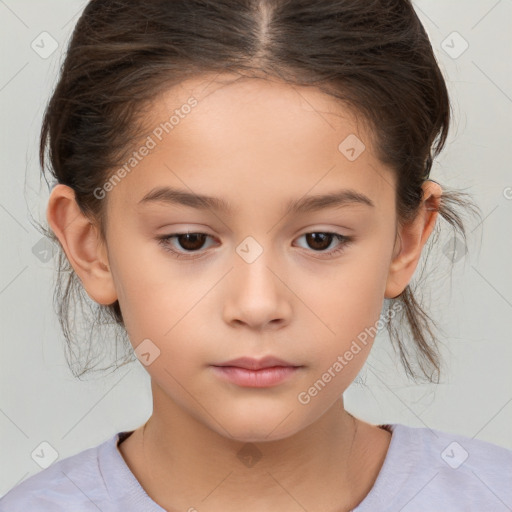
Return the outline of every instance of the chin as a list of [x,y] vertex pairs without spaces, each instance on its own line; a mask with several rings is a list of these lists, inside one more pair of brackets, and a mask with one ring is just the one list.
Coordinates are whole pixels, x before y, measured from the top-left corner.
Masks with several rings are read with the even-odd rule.
[[235,421],[220,423],[226,427],[218,432],[225,437],[232,440],[247,443],[262,443],[282,440],[292,436],[299,430],[288,422],[282,420],[287,417],[287,412],[274,419],[274,416],[265,415],[261,415],[256,419],[246,416],[243,421],[237,422]]

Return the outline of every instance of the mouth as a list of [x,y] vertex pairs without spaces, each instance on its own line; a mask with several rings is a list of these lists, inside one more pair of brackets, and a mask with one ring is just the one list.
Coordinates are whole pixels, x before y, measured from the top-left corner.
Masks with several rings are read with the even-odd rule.
[[302,365],[297,365],[273,356],[266,356],[259,359],[248,357],[242,357],[221,363],[215,364],[212,366],[221,367],[235,367],[250,370],[258,370],[275,367],[299,367]]
[[293,376],[297,374],[302,365],[296,365],[272,356],[268,356],[261,359],[257,359],[245,357],[232,360],[222,363],[212,365],[213,371],[222,379],[243,387],[254,387],[259,388],[275,386],[284,382]]
[[270,367],[254,370],[231,366],[212,366],[213,370],[218,376],[224,380],[243,387],[250,387],[259,388],[275,386],[284,382],[297,374],[301,367],[289,366],[278,366]]

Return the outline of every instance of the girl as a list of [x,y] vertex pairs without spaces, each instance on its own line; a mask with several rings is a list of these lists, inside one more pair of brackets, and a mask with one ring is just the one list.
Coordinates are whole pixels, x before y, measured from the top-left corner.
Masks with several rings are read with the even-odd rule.
[[[133,431],[120,432],[102,444],[57,462],[13,488],[0,502],[1,511],[256,511],[512,511],[512,452],[496,445],[426,428],[369,424],[345,411],[343,394],[365,364],[378,328],[387,325],[408,375],[438,383],[441,360],[429,317],[417,302],[409,283],[440,215],[464,237],[465,231],[457,207],[472,206],[462,194],[445,191],[429,175],[434,159],[443,148],[448,132],[450,106],[446,86],[424,29],[409,0],[150,0],[91,0],[76,26],[57,87],[46,110],[39,149],[42,168],[49,162],[54,184],[46,211],[51,234],[61,249],[59,308],[64,333],[72,344],[72,292],[83,288],[102,314],[124,329],[134,353],[150,374],[154,411],[146,423]],[[409,329],[407,342],[396,325]]]

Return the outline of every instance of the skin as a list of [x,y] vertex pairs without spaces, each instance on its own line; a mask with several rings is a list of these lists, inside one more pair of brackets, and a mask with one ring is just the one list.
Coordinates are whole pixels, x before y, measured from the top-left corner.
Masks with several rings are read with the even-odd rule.
[[[69,186],[56,185],[49,200],[47,218],[90,297],[101,305],[119,301],[133,348],[147,338],[161,353],[146,368],[152,379],[153,413],[144,431],[141,425],[119,448],[125,460],[150,497],[166,510],[232,511],[307,510],[311,512],[349,510],[361,502],[372,487],[384,462],[391,436],[386,430],[351,417],[344,408],[343,393],[361,370],[372,346],[372,338],[308,404],[299,403],[298,394],[309,389],[365,329],[376,324],[385,298],[396,297],[410,281],[436,220],[441,188],[431,180],[424,183],[424,198],[416,218],[405,226],[397,223],[395,208],[395,175],[376,158],[370,136],[338,102],[314,88],[296,87],[254,78],[223,84],[202,78],[188,81],[163,93],[147,112],[148,126],[157,126],[193,94],[199,103],[107,196],[107,236],[101,241],[96,224],[81,214]],[[245,355],[259,358],[269,353],[303,367],[289,380],[272,388],[246,388],[220,380],[209,365]],[[231,214],[164,203],[138,204],[146,193],[160,184],[221,198],[232,206]],[[368,195],[375,207],[354,203],[303,214],[283,216],[283,208],[288,200],[336,191],[344,187]],[[160,245],[157,237],[187,231],[211,235],[194,246],[196,258],[177,258]],[[340,244],[335,237],[317,246],[304,234],[330,232],[354,237],[339,254],[327,255]],[[356,134],[367,148],[352,162],[337,147],[349,134]],[[254,238],[264,252],[250,264],[235,251],[248,235]],[[244,447],[256,448],[262,457],[250,468],[236,456]],[[186,240],[174,238],[172,248],[186,254]]]

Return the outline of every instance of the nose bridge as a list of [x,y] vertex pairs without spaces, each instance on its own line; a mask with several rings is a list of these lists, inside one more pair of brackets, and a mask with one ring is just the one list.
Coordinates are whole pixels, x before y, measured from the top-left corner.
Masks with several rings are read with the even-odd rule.
[[276,282],[277,278],[274,274],[278,265],[275,254],[275,250],[270,245],[271,236],[267,237],[263,241],[260,235],[261,243],[252,236],[248,236],[235,248],[238,255],[235,265],[234,274],[239,286],[251,293],[269,295],[273,295],[279,291]]
[[262,244],[254,237],[248,236],[236,247],[237,257],[230,278],[230,284],[224,313],[228,322],[239,321],[255,327],[279,320],[279,323],[288,318],[291,309],[284,276],[280,275],[279,264],[274,250],[268,246],[272,237],[268,236]]

